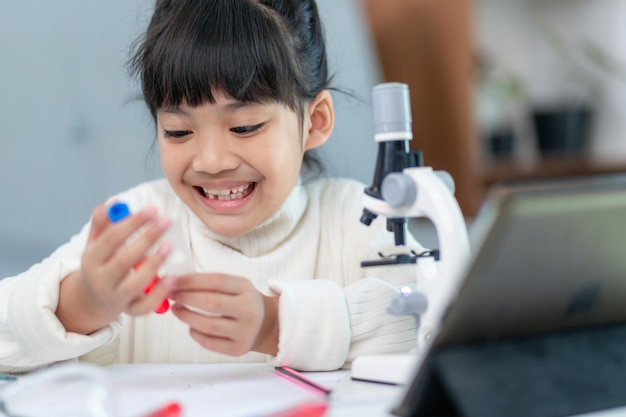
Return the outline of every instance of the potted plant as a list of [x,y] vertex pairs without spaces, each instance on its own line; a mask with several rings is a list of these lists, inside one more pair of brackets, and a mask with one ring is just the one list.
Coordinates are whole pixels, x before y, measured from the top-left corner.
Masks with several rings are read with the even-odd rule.
[[509,71],[505,70],[489,59],[483,54],[478,55],[475,104],[479,133],[485,145],[485,153],[495,159],[508,159],[512,157],[516,144],[516,121],[519,117],[520,108],[523,104],[524,92],[524,87],[521,79]]
[[588,40],[583,40],[577,44],[571,44],[553,28],[543,29],[543,38],[562,65],[558,85],[556,85],[559,100],[548,105],[535,105],[532,114],[536,135],[538,149],[542,155],[550,156],[554,155],[579,156],[584,154],[589,144],[589,139],[596,110],[601,99],[607,76],[622,76],[618,63],[602,47]]

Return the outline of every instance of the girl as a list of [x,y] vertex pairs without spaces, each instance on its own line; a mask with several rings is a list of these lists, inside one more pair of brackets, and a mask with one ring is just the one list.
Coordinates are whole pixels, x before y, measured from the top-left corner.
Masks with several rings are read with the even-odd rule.
[[[344,366],[359,354],[405,352],[414,347],[416,332],[412,318],[387,315],[386,310],[400,286],[416,283],[415,267],[376,268],[369,276],[359,263],[395,246],[381,219],[368,228],[359,222],[364,185],[351,180],[329,179],[304,182],[300,173],[313,164],[309,151],[323,144],[333,131],[334,117],[322,28],[314,0],[158,0],[146,32],[136,45],[129,62],[132,73],[140,77],[145,100],[157,125],[160,157],[165,179],[143,184],[113,197],[134,207],[131,216],[112,224],[106,215],[110,202],[94,209],[90,223],[51,256],[20,275],[0,281],[0,370],[12,372],[34,369],[50,363],[79,358],[100,364],[141,363],[272,362],[305,370],[332,370]],[[143,291],[174,249],[188,252],[191,273],[164,277],[147,294]],[[182,231],[178,249],[160,238],[173,223]],[[167,297],[172,301],[172,309],[162,316],[151,312]]]

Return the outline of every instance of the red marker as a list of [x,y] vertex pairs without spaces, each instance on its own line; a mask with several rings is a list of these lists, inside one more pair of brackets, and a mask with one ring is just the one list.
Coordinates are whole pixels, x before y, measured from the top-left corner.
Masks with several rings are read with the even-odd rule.
[[[111,222],[114,223],[118,222],[130,215],[130,210],[127,204],[119,202],[110,207],[107,212],[108,217]],[[162,314],[168,311],[169,307],[169,302],[167,298],[154,310],[157,314]],[[151,290],[159,281],[161,277],[155,276],[151,282],[145,289],[144,293],[148,294]],[[142,264],[143,260],[134,265],[133,269],[137,270]]]
[[161,407],[155,411],[141,417],[180,417],[182,414],[182,409],[179,404],[174,402],[170,402]]
[[275,414],[270,415],[269,417],[323,417],[327,411],[328,405],[327,403],[304,403],[306,404],[301,404],[293,408],[279,412]]

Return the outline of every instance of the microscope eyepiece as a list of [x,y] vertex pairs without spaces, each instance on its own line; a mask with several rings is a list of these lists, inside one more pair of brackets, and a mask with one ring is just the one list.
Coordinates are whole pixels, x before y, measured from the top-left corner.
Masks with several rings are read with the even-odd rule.
[[[413,137],[409,89],[407,84],[399,83],[383,83],[374,87],[372,91],[372,103],[374,130],[374,137],[378,145],[378,151],[373,181],[371,185],[365,189],[365,194],[372,199],[369,204],[364,210],[361,219],[362,223],[369,225],[376,217],[373,213],[377,200],[389,202],[383,194],[383,182],[388,175],[402,173],[404,169],[421,166],[422,162],[421,152],[411,152],[409,142]],[[387,218],[387,229],[394,234],[395,245],[405,245],[406,217]],[[408,200],[402,196],[401,200],[392,195],[391,207],[405,204]],[[399,189],[392,184],[392,192]]]
[[412,119],[408,84],[399,83],[384,83],[375,86],[372,91],[372,103],[374,130],[374,136],[378,146],[378,151],[373,181],[371,185],[364,191],[369,195],[380,200],[384,199],[381,193],[382,183],[387,175],[394,172],[402,172],[405,168],[418,166],[422,164],[421,152],[410,152],[409,142],[412,138]]
[[410,104],[410,99],[408,85],[401,83],[383,83],[374,87],[372,91],[372,103],[374,130],[375,138],[377,142],[385,141],[412,140],[412,118]]

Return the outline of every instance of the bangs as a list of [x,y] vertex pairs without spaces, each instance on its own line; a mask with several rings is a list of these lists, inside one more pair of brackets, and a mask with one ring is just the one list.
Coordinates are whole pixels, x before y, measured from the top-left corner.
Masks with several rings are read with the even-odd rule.
[[[215,103],[215,95],[224,94],[243,102],[277,102],[285,105],[295,111],[299,108],[297,90],[289,90],[286,86],[298,85],[298,70],[292,57],[293,45],[289,45],[284,39],[288,39],[281,29],[280,23],[269,10],[250,1],[236,1],[229,0],[221,2],[198,2],[196,9],[186,13],[160,13],[167,16],[162,22],[154,22],[162,29],[153,33],[154,39],[146,39],[131,62],[131,69],[140,72],[144,97],[153,115],[160,108],[185,104],[193,107],[206,103]],[[155,12],[153,19],[158,19],[159,15]]]

